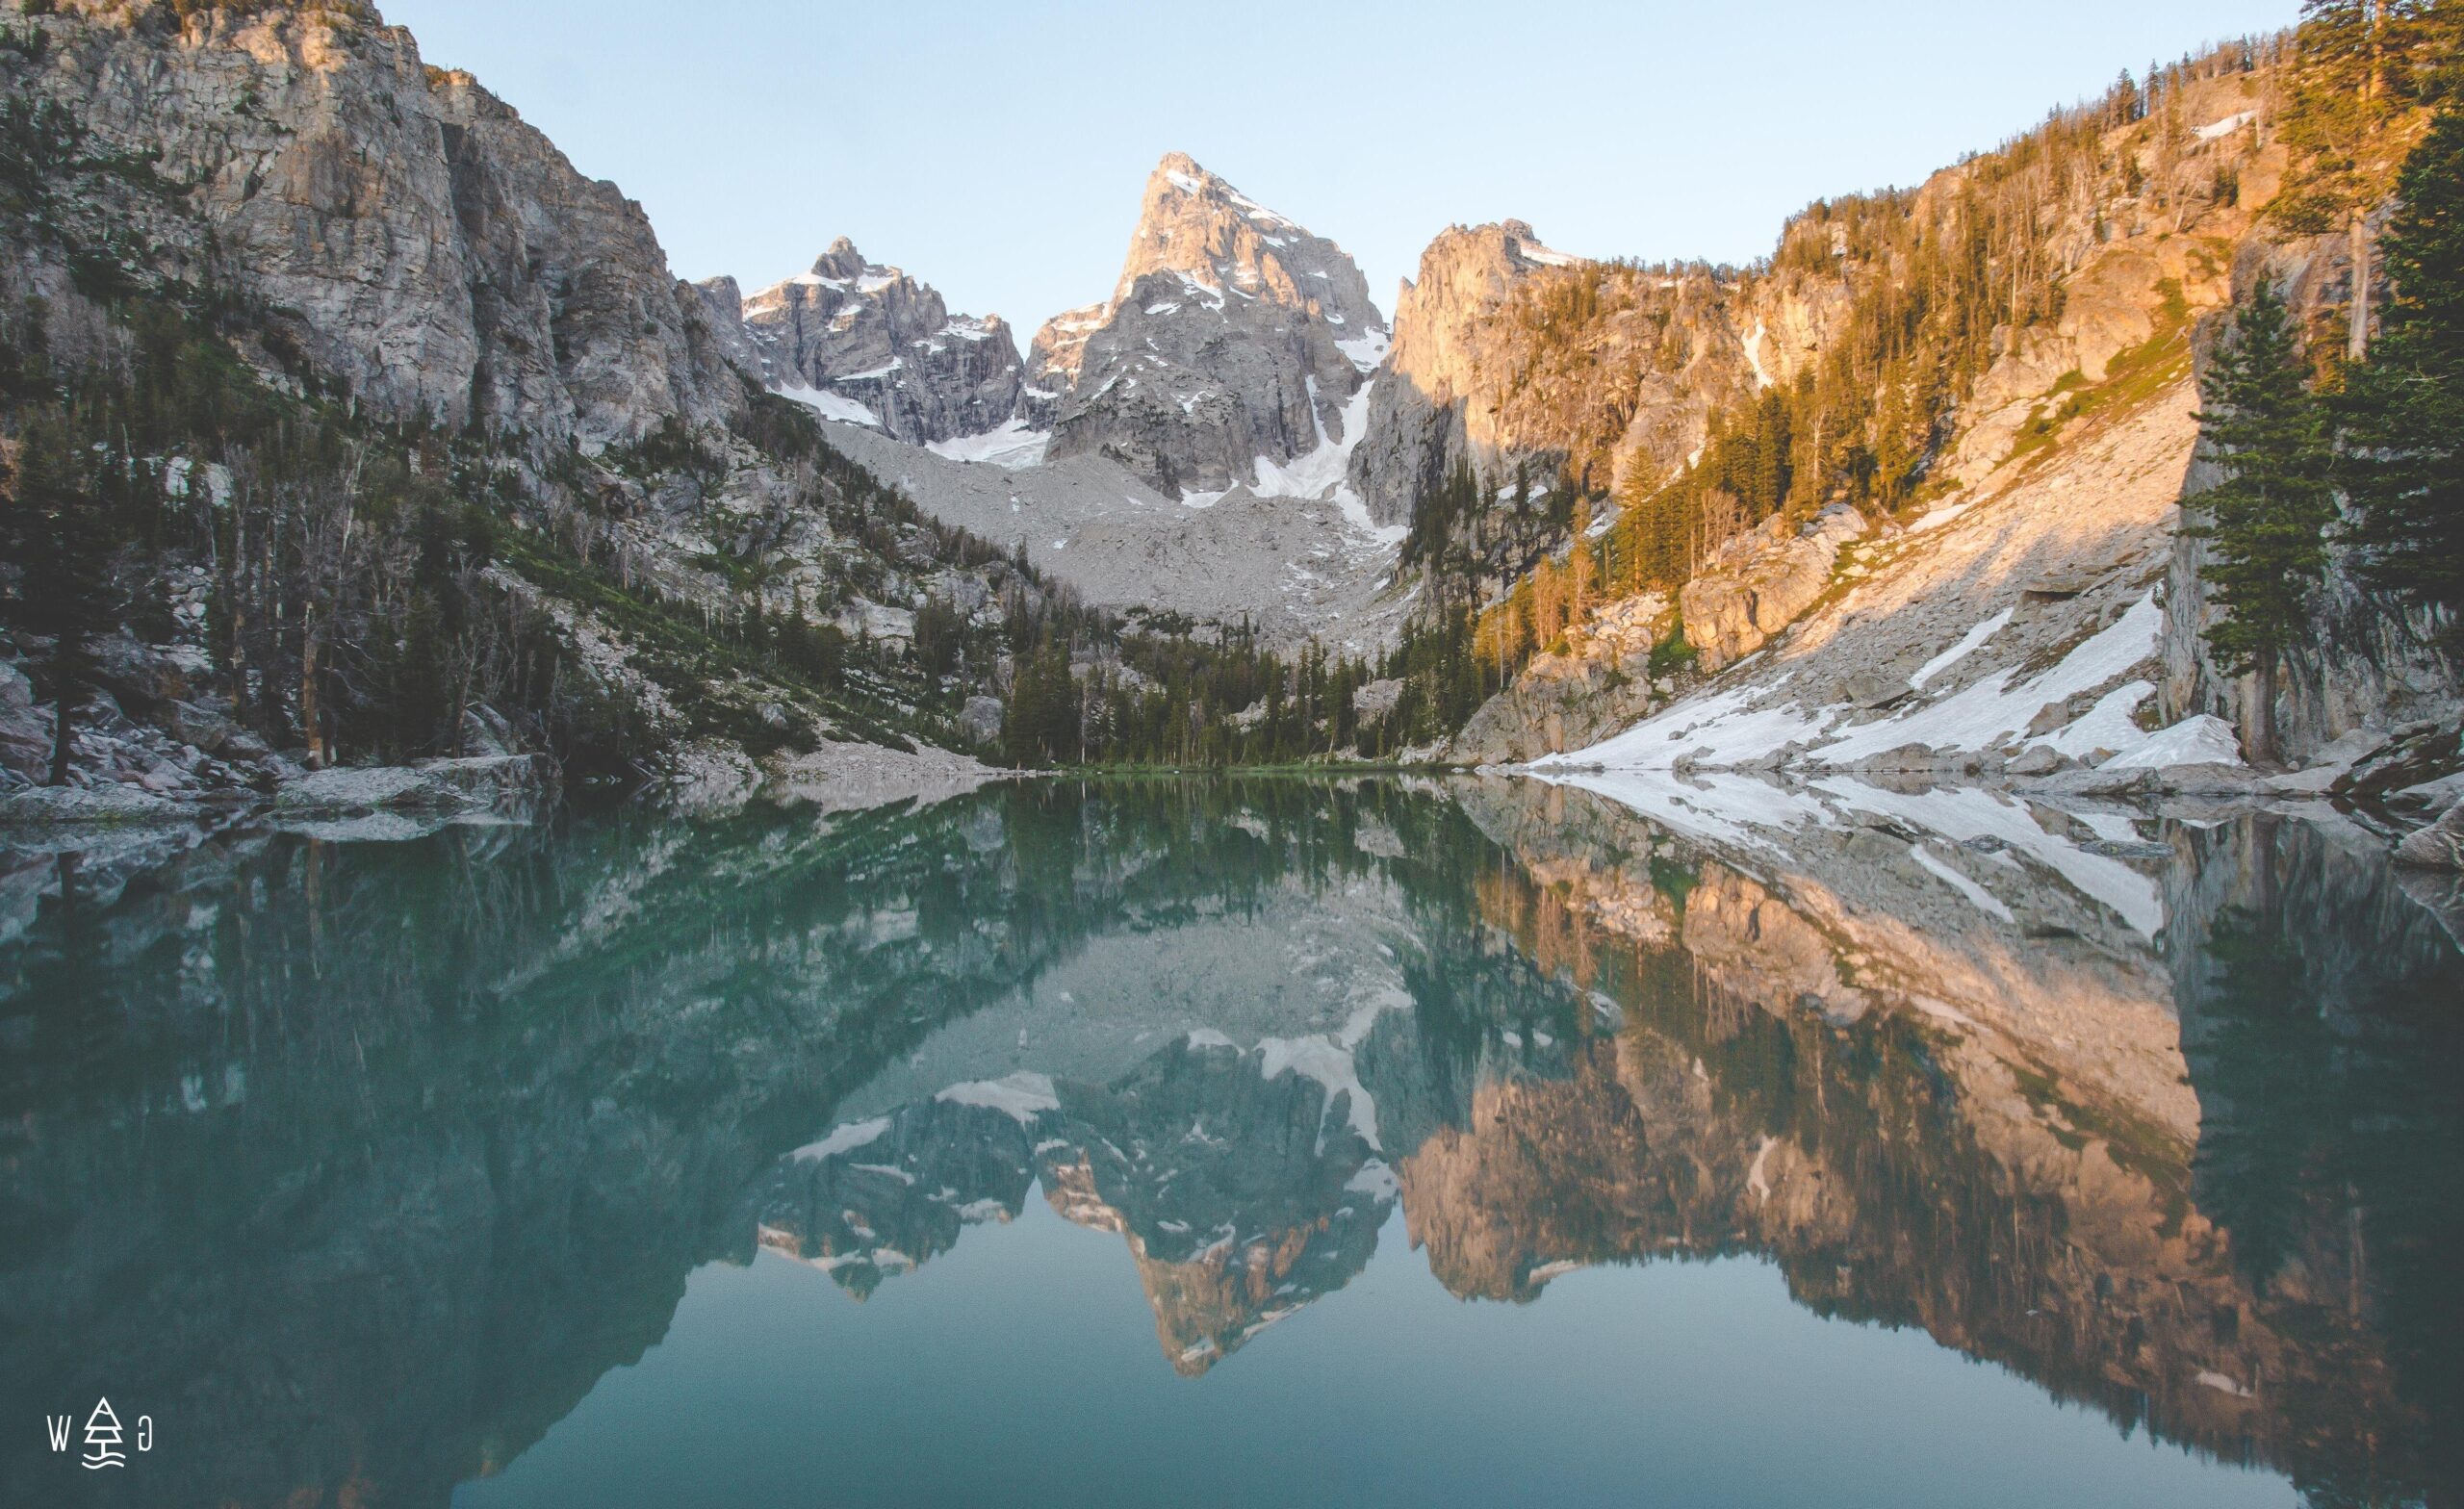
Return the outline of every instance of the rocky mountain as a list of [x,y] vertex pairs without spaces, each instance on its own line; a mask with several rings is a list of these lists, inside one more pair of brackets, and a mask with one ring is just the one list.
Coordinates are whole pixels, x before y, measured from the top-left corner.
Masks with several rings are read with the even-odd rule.
[[[740,298],[734,310],[770,386],[810,404],[827,419],[875,425],[895,439],[917,445],[995,429],[1028,408],[1026,370],[1008,325],[997,317],[951,316],[939,293],[896,269],[867,262],[847,238],[840,238],[805,272]],[[732,279],[715,279],[700,286],[717,310],[724,312],[735,294]]]
[[[936,385],[875,393],[892,422],[959,427],[1012,412],[1024,370],[1003,326],[947,319],[934,294],[839,248],[775,306],[808,321],[757,342],[732,287],[680,283],[639,205],[592,179],[467,74],[425,66],[411,37],[363,5],[148,7],[79,2],[26,10],[0,49],[13,165],[0,205],[0,329],[11,461],[31,438],[69,496],[109,496],[124,508],[54,514],[92,584],[50,620],[17,608],[35,513],[14,513],[0,575],[12,585],[0,691],[0,784],[44,779],[62,712],[49,670],[64,617],[95,664],[67,696],[69,783],[181,797],[235,786],[269,792],[318,765],[475,754],[472,745],[551,753],[573,773],[672,773],[696,746],[759,754],[860,740],[963,739],[962,706],[1000,690],[985,626],[1004,620],[1034,575],[937,524],[829,449],[810,415],[761,389],[780,349],[811,362],[910,361]],[[937,602],[975,645],[931,670],[911,653],[916,611]],[[854,301],[822,306],[837,267]]]
[[[584,179],[554,145],[466,73],[426,67],[407,31],[382,26],[372,8],[346,2],[309,7],[198,8],[166,33],[150,10],[72,3],[33,24],[44,42],[11,56],[19,99],[69,101],[90,153],[102,162],[146,163],[146,170],[88,178],[47,203],[61,239],[88,249],[86,287],[108,287],[99,257],[127,278],[223,293],[261,316],[246,339],[267,369],[313,374],[377,415],[526,433],[546,451],[637,438],[670,416],[714,423],[742,411],[742,391],[700,301],[677,284],[643,210],[611,184]],[[11,302],[40,294],[60,309],[51,336],[70,348],[98,338],[63,255],[13,259]]]
[[1040,384],[1071,375],[1069,394],[1054,420],[1051,458],[1103,454],[1168,494],[1219,493],[1237,483],[1260,483],[1260,461],[1277,467],[1351,436],[1360,420],[1347,410],[1382,350],[1386,328],[1356,266],[1340,247],[1252,200],[1181,153],[1165,156],[1148,179],[1121,275],[1099,319],[1085,309],[1059,316],[1035,338]]
[[1098,301],[1062,312],[1046,320],[1032,339],[1029,353],[1030,378],[1040,397],[1056,406],[1074,389],[1083,363],[1087,340],[1104,324],[1110,309],[1108,301]]
[[1470,228],[1452,227],[1433,240],[1398,300],[1392,347],[1378,370],[1365,443],[1353,452],[1349,479],[1374,518],[1385,524],[1409,522],[1415,500],[1459,466],[1499,483],[1518,477],[1518,488],[1551,486],[1570,464],[1605,490],[1638,469],[1656,480],[1674,473],[1701,450],[1714,408],[1751,395],[1761,381],[1789,380],[1801,357],[1794,344],[1762,331],[1748,349],[1737,277],[1697,267],[1650,270],[1574,258],[1544,246],[1525,221],[1511,220]]
[[[1497,761],[1590,747],[1575,758],[1651,766],[2002,770],[2040,778],[2118,759],[2113,782],[2159,779],[2142,764],[2241,762],[2251,688],[2217,674],[2198,637],[2217,613],[2199,567],[2210,547],[2180,532],[2183,509],[2218,473],[2197,459],[2196,374],[2233,305],[2264,279],[2286,294],[2299,325],[2323,340],[2343,322],[2354,287],[2348,237],[2288,235],[2270,216],[2291,160],[2281,129],[2285,64],[2233,50],[2178,66],[2143,99],[2114,100],[1892,196],[1823,205],[1791,222],[1771,264],[1745,273],[1671,273],[1638,294],[1633,269],[1555,269],[1505,226],[1441,237],[1402,309],[1371,439],[1354,457],[1354,486],[1384,509],[1458,464],[1482,476],[1490,500],[1442,558],[1488,601],[1493,633],[1547,637],[1455,743],[1459,757]],[[2344,765],[2440,723],[2464,700],[2429,612],[2369,593],[2339,545],[2311,641],[2294,650],[2278,711],[2285,757]],[[1956,286],[1933,247],[2015,205],[2034,206],[1990,274],[2034,310],[1971,344],[1912,303],[1926,338],[1898,363],[1884,357],[1873,320],[1911,284]],[[1518,468],[1563,466],[1604,514],[1579,607],[1568,606],[1572,554],[1562,542],[1539,571],[1555,596],[1545,626],[1516,558],[1479,548]],[[1927,389],[1957,396],[1934,420],[1891,439]],[[1843,470],[1818,429],[1845,419],[1860,426]],[[1876,465],[1910,469],[1897,499],[1854,479]],[[1550,381],[1558,371],[1593,372],[1617,401]]]

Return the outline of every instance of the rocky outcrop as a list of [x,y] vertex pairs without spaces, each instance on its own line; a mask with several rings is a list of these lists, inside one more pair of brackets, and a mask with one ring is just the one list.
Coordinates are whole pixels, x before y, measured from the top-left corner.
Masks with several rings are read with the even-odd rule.
[[1047,427],[1075,386],[1083,363],[1087,340],[1106,322],[1109,301],[1099,301],[1062,312],[1050,318],[1034,335],[1028,355],[1030,386],[1023,396],[1022,415],[1034,421],[1038,428]]
[[1037,337],[1039,387],[1075,367],[1069,396],[1058,409],[1050,459],[1091,454],[1110,457],[1166,494],[1210,492],[1259,481],[1259,459],[1280,465],[1348,437],[1346,407],[1383,347],[1384,323],[1355,265],[1340,247],[1250,199],[1182,154],[1168,154],[1149,177],[1122,273],[1099,323],[1088,329],[1085,310],[1063,316]]
[[[2353,550],[2330,533],[2328,571],[2311,598],[2310,628],[2289,649],[2279,675],[2273,717],[2277,759],[2296,766],[2313,764],[2335,740],[2363,731],[2384,733],[2425,720],[2453,729],[2464,714],[2464,668],[2451,653],[2449,622],[2441,611],[2372,586]],[[2206,713],[2223,717],[2250,735],[2258,723],[2256,677],[2229,677],[2218,669],[2201,636],[2221,614],[2205,576],[2214,542],[2182,534],[2174,540],[2167,574],[2169,608],[2163,651],[2162,700],[2169,718]],[[2340,235],[2247,245],[2235,269],[2235,286],[2245,294],[2262,280],[2274,284],[2304,326],[2317,327],[2324,315],[2337,312],[2349,286],[2348,242]],[[2203,457],[2191,470],[2182,493],[2185,511],[2198,512],[2198,496],[2222,479],[2217,464]],[[2221,336],[2221,317],[2201,322],[2202,350]],[[2457,769],[2457,765],[2421,771],[2422,780]]]
[[[807,271],[745,296],[741,302],[742,325],[771,385],[785,392],[834,395],[855,408],[820,404],[825,417],[872,423],[898,440],[917,445],[992,430],[1021,412],[1027,373],[1009,326],[997,317],[952,316],[938,293],[899,269],[867,262],[848,239],[840,238]],[[722,305],[733,292],[732,279],[703,285],[706,295]]]
[[[60,207],[73,239],[115,247],[147,278],[222,289],[265,319],[254,339],[267,365],[315,376],[379,416],[528,433],[546,453],[637,437],[670,415],[718,422],[743,403],[720,330],[700,298],[674,279],[643,210],[611,184],[584,178],[546,138],[465,73],[425,67],[409,34],[352,5],[194,8],[167,45],[154,9],[76,3],[41,22],[50,46],[31,58],[33,90],[69,102],[91,157],[149,165]],[[18,265],[16,295],[63,294],[58,274]]]
[[1446,758],[1464,765],[1503,764],[1585,747],[1612,735],[1673,696],[1677,685],[1669,675],[1654,676],[1654,652],[1676,628],[1675,606],[1662,595],[1655,593],[1611,603],[1571,634],[1566,652],[1546,652],[1534,657],[1508,686],[1486,702],[1445,749]]
[[1725,547],[1717,557],[1680,591],[1680,607],[1687,640],[1698,651],[1702,671],[1713,674],[1760,648],[1813,605],[1834,584],[1834,570],[1842,549],[1864,534],[1869,524],[1853,506],[1831,508],[1796,529],[1781,515]]
[[2396,849],[2395,857],[2399,863],[2417,868],[2464,871],[2464,804],[2451,807],[2436,822],[2408,835]]
[[1398,300],[1393,345],[1380,367],[1366,440],[1351,459],[1351,482],[1378,523],[1407,522],[1415,495],[1462,465],[1494,483],[1529,472],[1546,480],[1569,465],[1604,491],[1634,466],[1658,478],[1674,474],[1704,443],[1714,407],[1752,393],[1758,361],[1777,362],[1785,343],[1736,316],[1733,280],[1700,269],[1648,269],[1585,261],[1549,249],[1520,219],[1445,231],[1431,243]]

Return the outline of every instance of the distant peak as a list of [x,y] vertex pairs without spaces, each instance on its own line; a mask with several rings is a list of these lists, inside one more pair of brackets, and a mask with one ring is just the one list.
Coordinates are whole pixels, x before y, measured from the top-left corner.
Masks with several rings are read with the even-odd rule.
[[832,242],[827,249],[815,262],[811,270],[817,274],[844,279],[860,275],[869,265],[850,238],[842,235]]

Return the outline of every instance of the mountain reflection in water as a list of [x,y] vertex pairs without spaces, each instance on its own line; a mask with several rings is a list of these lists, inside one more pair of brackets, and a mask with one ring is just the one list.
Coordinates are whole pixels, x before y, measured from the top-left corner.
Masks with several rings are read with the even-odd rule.
[[[2464,987],[2453,898],[2413,893],[2342,820],[2074,817],[1985,793],[1261,779],[1027,782],[923,808],[827,817],[766,807],[694,822],[633,811],[361,845],[262,832],[9,855],[0,881],[0,1502],[436,1504],[512,1463],[667,1333],[696,1269],[778,1254],[861,1299],[1042,1203],[1125,1245],[1161,1345],[1151,1388],[1247,1366],[1242,1347],[1365,1273],[1393,1224],[1448,1294],[1526,1303],[1576,1267],[1740,1257],[1770,1264],[1813,1316],[1911,1328],[2134,1432],[2290,1478],[2314,1504],[2451,1503],[2464,1486],[2455,1258],[2464,1219]],[[165,1423],[163,1449],[99,1484],[33,1444],[32,1418],[101,1394]],[[900,1502],[894,1484],[834,1489]]]

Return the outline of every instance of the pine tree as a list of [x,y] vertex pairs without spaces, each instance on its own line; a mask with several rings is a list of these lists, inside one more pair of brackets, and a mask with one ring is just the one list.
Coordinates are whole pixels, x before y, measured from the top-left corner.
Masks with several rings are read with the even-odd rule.
[[14,505],[21,567],[20,618],[29,632],[53,639],[40,680],[55,705],[54,745],[48,781],[64,785],[68,780],[76,710],[88,701],[93,688],[92,636],[106,627],[109,616],[103,600],[104,526],[101,502],[82,484],[71,462],[76,452],[64,422],[47,413],[28,422],[21,444]]
[[2327,564],[2323,531],[2336,513],[2328,477],[2329,449],[2323,406],[2307,386],[2307,370],[2284,301],[2264,282],[2235,317],[2230,337],[2200,384],[2204,409],[2198,417],[2203,444],[2224,479],[2194,501],[2203,520],[2183,532],[2213,543],[2203,573],[2224,613],[2203,635],[2222,670],[2257,677],[2252,753],[2263,758],[2273,756],[2273,709],[2280,660],[2303,629],[2306,599]]
[[2404,166],[2397,188],[2400,203],[2386,231],[2384,252],[2393,286],[2380,341],[2369,364],[2351,371],[2338,407],[2347,443],[2340,472],[2361,515],[2355,540],[2365,548],[2369,574],[2380,584],[2456,610],[2464,610],[2464,111],[2444,111]]
[[2390,190],[2395,165],[2389,150],[2392,128],[2414,99],[2426,90],[2452,39],[2455,20],[2430,0],[2304,0],[2283,133],[2297,159],[2272,212],[2278,221],[2297,233],[2323,234],[2342,227],[2348,234],[2352,269],[2347,356],[2355,362],[2366,358],[2370,339],[2373,251],[2368,217]]

